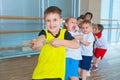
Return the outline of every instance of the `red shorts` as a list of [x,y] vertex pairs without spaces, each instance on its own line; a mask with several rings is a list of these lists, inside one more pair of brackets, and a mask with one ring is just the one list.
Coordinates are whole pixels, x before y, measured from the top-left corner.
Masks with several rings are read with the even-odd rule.
[[101,60],[102,60],[107,50],[107,49],[95,48],[94,52],[94,56],[97,58],[101,58]]

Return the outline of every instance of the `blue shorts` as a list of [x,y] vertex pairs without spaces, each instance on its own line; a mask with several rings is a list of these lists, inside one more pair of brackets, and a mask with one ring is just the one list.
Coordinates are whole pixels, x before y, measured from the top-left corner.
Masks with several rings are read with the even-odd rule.
[[80,62],[79,65],[80,68],[85,70],[89,70],[91,66],[91,61],[93,56],[82,56],[82,60],[78,61]]
[[78,75],[78,70],[79,64],[79,60],[75,60],[71,58],[66,58],[66,71],[65,80],[71,80],[69,78],[70,76],[74,76],[77,77]]

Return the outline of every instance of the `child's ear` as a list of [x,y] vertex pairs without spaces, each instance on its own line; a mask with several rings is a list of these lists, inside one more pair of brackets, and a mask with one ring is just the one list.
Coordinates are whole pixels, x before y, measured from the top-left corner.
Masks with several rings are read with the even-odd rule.
[[65,22],[65,26],[68,26],[67,22],[66,24]]

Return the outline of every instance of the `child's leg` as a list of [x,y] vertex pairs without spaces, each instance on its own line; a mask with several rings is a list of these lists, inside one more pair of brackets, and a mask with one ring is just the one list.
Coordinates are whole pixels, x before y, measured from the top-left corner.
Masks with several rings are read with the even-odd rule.
[[79,80],[79,78],[74,76],[72,76],[71,75],[70,80]]
[[98,65],[101,59],[101,57],[97,58],[95,58],[95,63],[94,64],[97,68],[98,66]]
[[80,77],[82,75],[82,71],[81,68],[78,68],[78,73]]
[[92,65],[91,66],[95,63],[96,59],[94,55],[92,59]]
[[78,76],[79,80],[82,80],[82,70],[79,66],[78,71]]
[[87,76],[86,78],[87,71],[83,69],[82,72],[82,80],[86,80]]

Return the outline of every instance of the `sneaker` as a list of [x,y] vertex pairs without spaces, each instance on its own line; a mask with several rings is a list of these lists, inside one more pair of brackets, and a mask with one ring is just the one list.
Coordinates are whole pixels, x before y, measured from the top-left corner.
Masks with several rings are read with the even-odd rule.
[[86,72],[88,73],[86,75],[88,78],[91,74],[90,73],[91,71],[90,70]]
[[82,80],[82,78],[79,78],[79,80]]
[[94,64],[91,69],[91,71],[97,71],[98,70],[98,66],[97,68]]
[[82,77],[81,76],[77,77],[80,79],[78,80],[82,80]]
[[91,66],[95,65],[94,64],[93,60],[91,63]]

